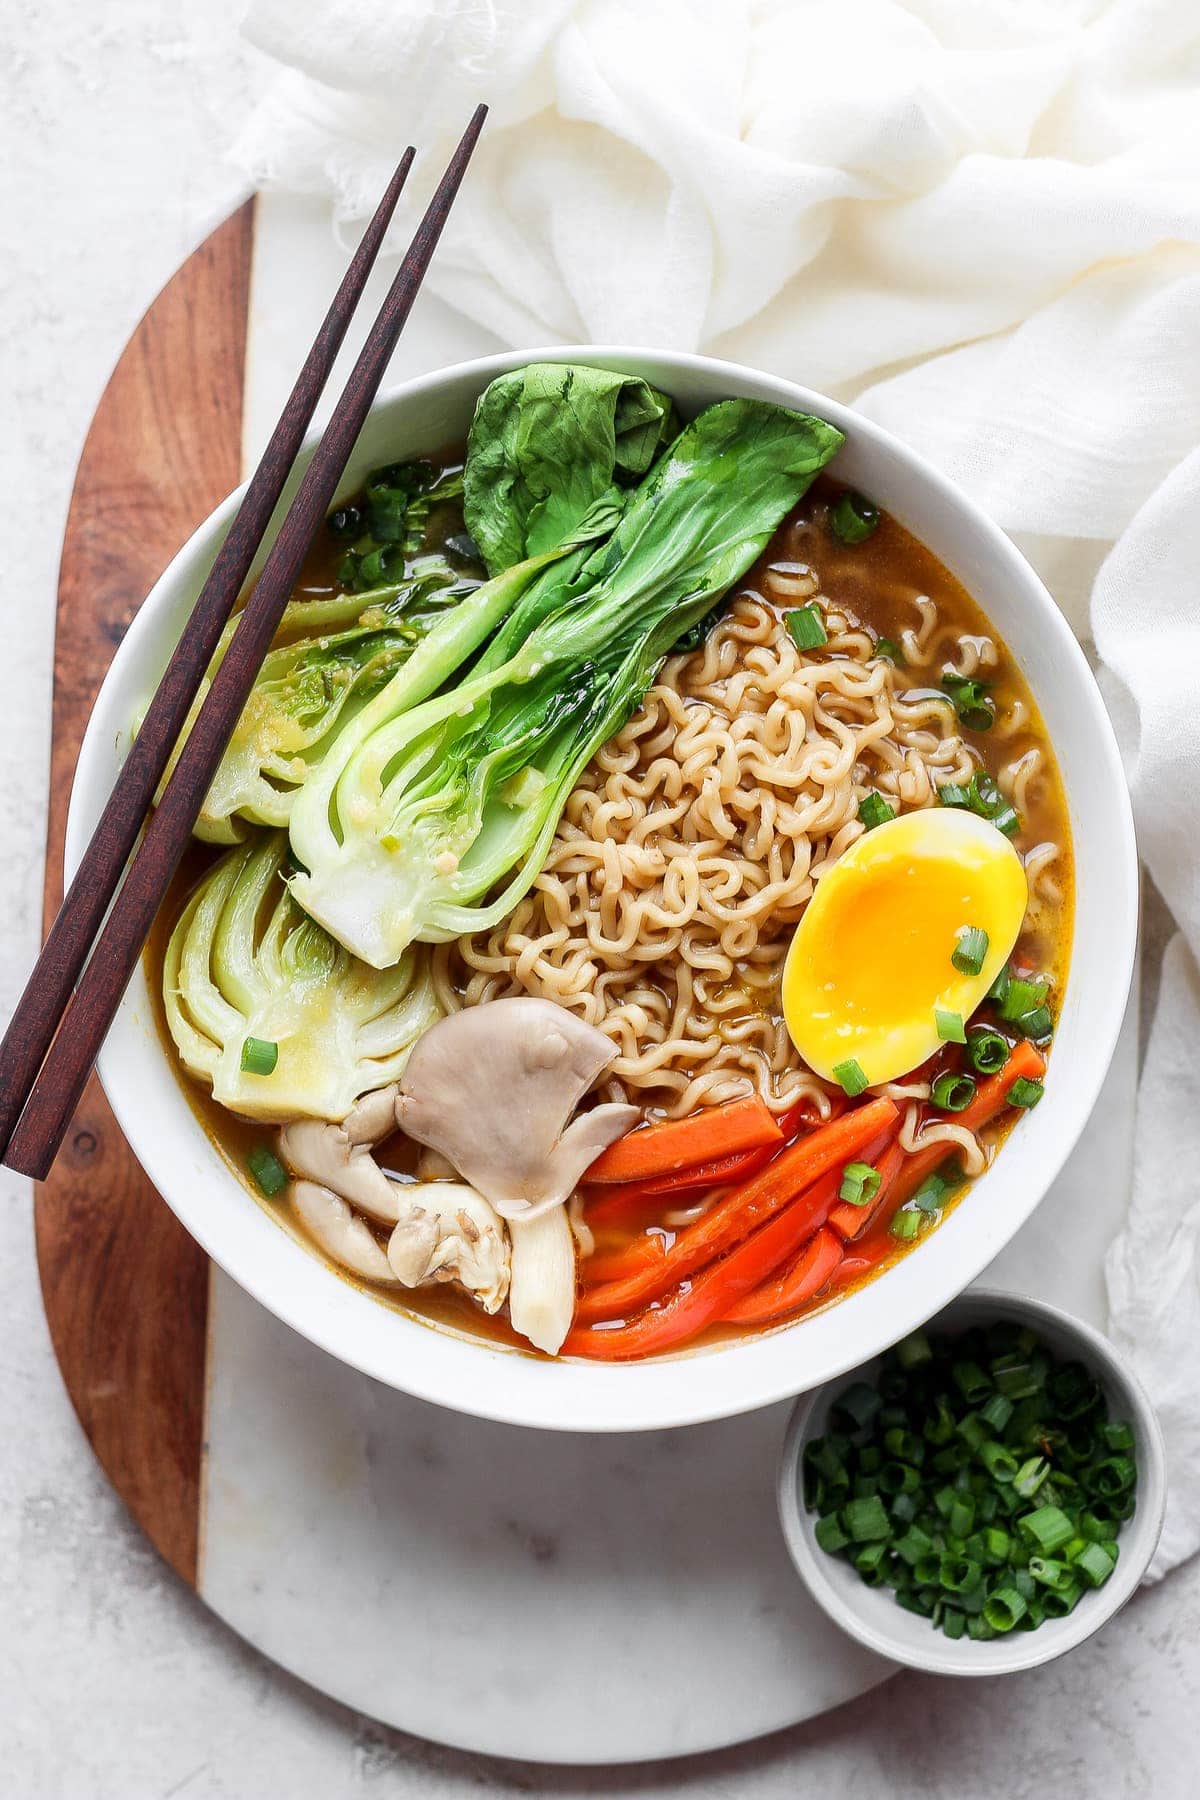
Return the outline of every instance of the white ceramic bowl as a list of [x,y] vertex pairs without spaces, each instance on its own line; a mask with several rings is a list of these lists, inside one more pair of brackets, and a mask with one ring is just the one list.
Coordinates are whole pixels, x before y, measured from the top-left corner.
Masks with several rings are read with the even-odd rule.
[[[1022,1123],[976,1190],[918,1250],[862,1292],[775,1334],[637,1366],[549,1362],[429,1326],[399,1314],[346,1283],[281,1229],[234,1178],[196,1120],[159,1041],[143,973],[137,973],[100,1060],[101,1079],[123,1131],[154,1185],[205,1250],[246,1290],[311,1341],[384,1382],[442,1405],[519,1424],[563,1429],[628,1430],[683,1425],[758,1407],[830,1379],[922,1323],[977,1276],[1029,1216],[1072,1148],[1098,1095],[1118,1034],[1132,965],[1137,911],[1136,859],[1129,804],[1115,739],[1085,658],[1048,593],[1005,535],[932,467],[881,429],[820,395],[761,373],[699,357],[619,348],[560,347],[480,359],[407,383],[377,401],[342,485],[351,493],[368,469],[464,437],[476,398],[496,374],[535,359],[578,360],[640,374],[674,394],[687,413],[728,395],[760,398],[823,415],[847,434],[834,472],[867,492],[929,546],[982,605],[1024,670],[1058,752],[1074,834],[1078,892],[1073,959],[1045,1099]],[[68,823],[66,857],[73,870],[127,745],[130,720],[155,683],[239,501],[236,494],[219,507],[175,558],[142,606],[100,691],[80,754]]]
[[[837,1625],[873,1651],[902,1664],[935,1673],[977,1676],[1010,1673],[1051,1661],[1091,1636],[1128,1601],[1148,1568],[1161,1534],[1166,1499],[1165,1456],[1159,1423],[1145,1391],[1101,1333],[1050,1304],[988,1290],[973,1290],[946,1309],[928,1328],[954,1335],[973,1326],[1009,1319],[1032,1328],[1054,1354],[1082,1362],[1101,1383],[1113,1418],[1127,1420],[1133,1426],[1138,1477],[1136,1512],[1120,1531],[1118,1565],[1103,1587],[1085,1592],[1073,1612],[1030,1631],[1017,1631],[988,1641],[950,1640],[925,1619],[898,1606],[889,1588],[869,1588],[847,1562],[822,1550],[814,1538],[816,1515],[803,1508],[799,1462],[807,1442],[823,1433],[830,1408],[847,1383],[840,1379],[799,1400],[789,1422],[779,1468],[778,1504],[785,1540],[796,1567],[816,1601]],[[854,1379],[871,1381],[878,1368],[878,1357],[854,1372]]]

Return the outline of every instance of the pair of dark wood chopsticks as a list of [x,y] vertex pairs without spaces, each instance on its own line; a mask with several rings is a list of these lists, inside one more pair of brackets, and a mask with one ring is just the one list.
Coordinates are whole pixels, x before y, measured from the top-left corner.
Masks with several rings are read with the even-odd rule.
[[164,896],[189,843],[198,813],[366,417],[436,247],[487,114],[483,105],[477,108],[421,221],[289,509],[123,882],[121,877],[221,635],[252,564],[361,295],[416,153],[406,150],[337,292],[143,721],[0,1047],[0,1159],[10,1168],[41,1179],[48,1173]]

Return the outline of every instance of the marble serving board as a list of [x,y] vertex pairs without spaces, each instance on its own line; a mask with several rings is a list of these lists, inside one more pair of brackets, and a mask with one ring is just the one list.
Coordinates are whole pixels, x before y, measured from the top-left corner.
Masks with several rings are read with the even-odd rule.
[[[783,1554],[772,1493],[786,1406],[688,1430],[620,1437],[521,1431],[442,1412],[346,1369],[282,1326],[203,1259],[141,1176],[93,1084],[56,1175],[37,1195],[38,1247],[48,1321],[73,1403],[111,1479],[160,1550],[209,1605],[246,1639],[325,1694],[393,1726],[464,1748],[521,1758],[583,1763],[666,1757],[730,1744],[812,1716],[883,1681],[891,1667],[842,1637],[814,1607]],[[271,195],[249,205],[205,242],[151,308],[114,373],[83,454],[64,551],[56,663],[55,756],[47,903],[56,903],[63,803],[78,736],[107,657],[157,569],[260,451],[345,260],[319,206]],[[988,1282],[1041,1295],[1103,1324],[1102,1251],[1124,1213],[1129,1186],[1137,1032],[1132,1008],[1107,1085],[1082,1145],[1038,1213],[987,1274]],[[393,366],[396,379],[502,346],[427,296],[419,302]]]

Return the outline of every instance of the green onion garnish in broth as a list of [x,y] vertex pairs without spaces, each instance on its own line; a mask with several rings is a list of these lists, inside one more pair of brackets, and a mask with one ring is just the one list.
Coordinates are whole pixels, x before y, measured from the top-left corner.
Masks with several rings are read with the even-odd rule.
[[966,1041],[966,1056],[973,1069],[978,1073],[987,1075],[997,1073],[1006,1065],[1010,1054],[1010,1045],[1001,1033],[987,1026],[975,1026],[968,1029]]
[[968,729],[976,731],[989,731],[995,720],[995,707],[985,684],[974,679],[960,676],[948,669],[941,675],[941,685],[953,705],[959,721]]
[[247,1166],[261,1192],[268,1198],[276,1197],[288,1184],[288,1175],[283,1165],[268,1147],[260,1144],[252,1147],[246,1155]]
[[931,1093],[932,1104],[941,1111],[960,1112],[970,1105],[976,1094],[976,1082],[971,1076],[964,1073],[947,1072],[938,1076],[933,1083]]
[[879,523],[879,511],[866,497],[854,490],[846,490],[836,500],[830,512],[830,523],[835,536],[844,544],[851,546],[859,545],[872,535]]
[[1008,1093],[1008,1104],[1013,1107],[1027,1110],[1037,1105],[1044,1093],[1044,1084],[1038,1080],[1032,1080],[1022,1077],[1014,1082]]
[[829,642],[821,609],[813,602],[805,606],[787,611],[783,616],[784,624],[796,647],[802,651],[819,648]]
[[870,792],[858,802],[857,816],[868,831],[892,820],[896,817],[895,809],[884,797],[876,792]]

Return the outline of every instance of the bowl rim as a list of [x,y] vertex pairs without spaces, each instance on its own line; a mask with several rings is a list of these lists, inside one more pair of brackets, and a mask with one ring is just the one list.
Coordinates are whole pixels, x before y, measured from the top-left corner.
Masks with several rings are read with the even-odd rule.
[[[1050,1302],[1007,1290],[971,1287],[931,1318],[926,1329],[964,1329],[981,1315],[1008,1317],[1054,1329],[1077,1345],[1078,1355],[1109,1388],[1117,1388],[1134,1419],[1138,1442],[1137,1554],[1131,1556],[1125,1530],[1120,1534],[1121,1554],[1117,1567],[1103,1587],[1085,1592],[1073,1613],[1032,1630],[987,1641],[988,1661],[979,1661],[974,1639],[952,1640],[930,1626],[928,1654],[922,1654],[854,1610],[842,1598],[827,1566],[836,1561],[815,1543],[815,1514],[802,1504],[798,1468],[816,1414],[856,1370],[847,1371],[798,1398],[786,1425],[777,1468],[776,1498],[782,1532],[789,1556],[809,1593],[829,1619],[852,1638],[895,1665],[971,1679],[1026,1671],[1056,1659],[1090,1638],[1122,1609],[1138,1588],[1161,1539],[1166,1503],[1166,1454],[1160,1421],[1140,1378],[1108,1338],[1094,1326]],[[900,1619],[910,1618],[879,1590],[863,1587],[863,1594],[878,1594],[880,1620],[888,1618],[887,1606]],[[862,1369],[877,1361],[878,1355],[866,1360]]]
[[[645,1363],[605,1365],[575,1359],[547,1360],[457,1336],[349,1291],[398,1328],[389,1349],[359,1342],[371,1329],[344,1330],[338,1307],[302,1294],[306,1280],[292,1264],[290,1282],[282,1277],[289,1249],[343,1289],[347,1284],[270,1221],[279,1243],[263,1268],[225,1242],[181,1184],[171,1149],[142,1128],[137,1095],[121,1078],[110,1037],[98,1065],[101,1082],[121,1128],[148,1177],[201,1247],[248,1293],[308,1340],[379,1381],[434,1403],[501,1422],[549,1429],[615,1431],[671,1428],[734,1415],[794,1396],[806,1373],[783,1348],[797,1326]],[[781,377],[726,360],[641,346],[560,344],[500,352],[455,363],[392,386],[375,399],[371,417],[468,381],[481,389],[494,376],[536,361],[576,361],[611,367],[656,365],[666,386],[674,373],[735,393],[748,392],[828,418],[896,465],[967,532],[992,567],[1021,593],[1061,663],[1075,672],[1073,691],[1086,717],[1090,752],[1102,765],[1112,793],[1110,823],[1118,850],[1108,895],[1112,954],[1102,991],[1092,996],[1087,1079],[1076,1070],[1047,1097],[1058,1118],[1057,1136],[1044,1146],[1036,1180],[1012,1201],[1010,1226],[982,1228],[957,1250],[952,1289],[942,1280],[934,1300],[923,1291],[935,1274],[925,1247],[926,1282],[911,1273],[912,1258],[891,1271],[886,1323],[821,1358],[814,1380],[829,1381],[918,1326],[975,1279],[1037,1206],[1063,1165],[1095,1104],[1117,1042],[1134,963],[1138,901],[1138,872],[1131,808],[1116,737],[1082,648],[1040,578],[1010,540],[979,506],[919,453],[850,407]],[[73,873],[95,813],[80,795],[101,752],[99,716],[121,685],[135,648],[162,635],[157,622],[195,563],[227,524],[245,492],[245,482],[210,513],[171,560],[139,609],[100,687],[79,752],[68,815],[65,855],[68,878]],[[703,1374],[706,1360],[722,1361],[737,1377],[714,1381]],[[405,1354],[404,1326],[423,1332],[422,1353]],[[321,432],[313,429],[300,456],[310,453]],[[470,1345],[470,1374],[463,1374],[463,1345]],[[855,1307],[850,1295],[836,1310],[845,1314]]]

